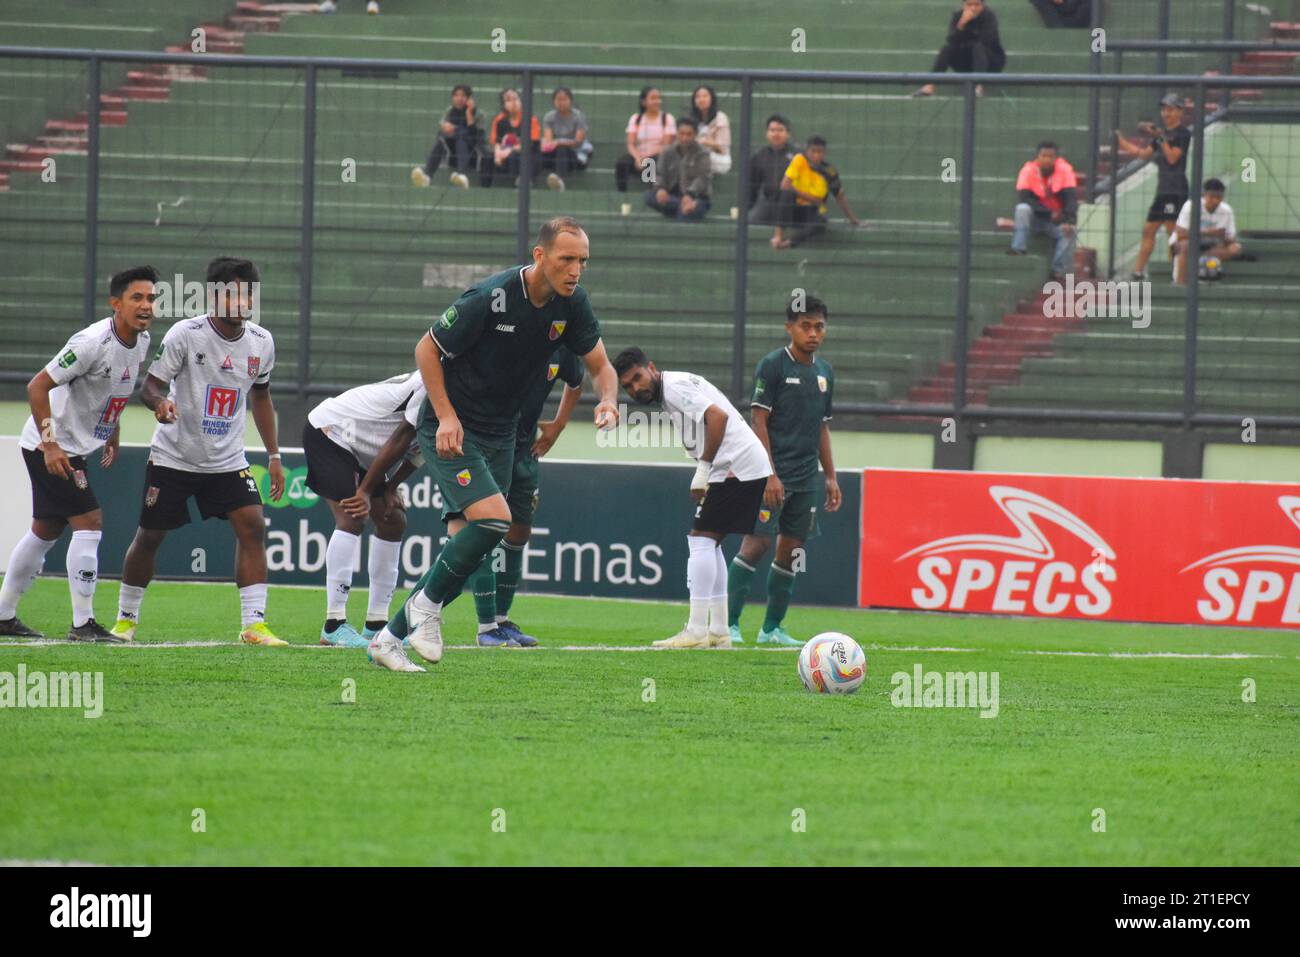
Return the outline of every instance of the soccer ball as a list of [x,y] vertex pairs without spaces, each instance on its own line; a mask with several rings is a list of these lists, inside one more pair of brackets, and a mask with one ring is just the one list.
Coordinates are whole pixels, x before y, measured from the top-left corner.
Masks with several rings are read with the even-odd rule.
[[1222,265],[1221,261],[1217,256],[1209,255],[1205,255],[1200,258],[1199,265],[1199,275],[1201,279],[1208,280],[1216,280],[1220,278],[1222,274]]
[[805,643],[800,653],[798,663],[798,673],[803,684],[808,690],[825,694],[849,694],[855,692],[862,684],[866,676],[867,664],[863,649],[850,637],[842,633],[829,632],[817,635]]

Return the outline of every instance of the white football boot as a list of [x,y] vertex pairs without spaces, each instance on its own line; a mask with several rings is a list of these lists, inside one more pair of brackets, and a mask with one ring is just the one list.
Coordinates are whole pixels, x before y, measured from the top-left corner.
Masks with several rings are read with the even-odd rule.
[[375,665],[399,672],[425,672],[426,669],[413,663],[406,654],[400,641],[385,630],[376,636],[367,649],[368,659]]
[[406,611],[409,630],[407,636],[411,646],[422,658],[431,663],[439,663],[443,654],[443,643],[441,633],[441,608],[435,605],[420,589],[407,602]]
[[698,648],[709,648],[711,644],[708,634],[703,630],[694,633],[689,627],[685,627],[681,632],[669,638],[653,641],[652,646],[658,648],[673,648],[677,649]]

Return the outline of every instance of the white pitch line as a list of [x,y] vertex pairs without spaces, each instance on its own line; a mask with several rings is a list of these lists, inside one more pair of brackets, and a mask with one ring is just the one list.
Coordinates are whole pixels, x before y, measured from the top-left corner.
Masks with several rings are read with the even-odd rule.
[[[898,653],[1016,654],[1023,655],[1081,657],[1112,659],[1154,659],[1233,660],[1261,659],[1286,660],[1288,655],[1244,653],[1112,652],[970,648],[943,646],[891,646],[872,643],[863,646],[865,650]],[[587,645],[560,645],[541,646],[533,651],[595,652],[663,652],[684,650],[648,646],[591,644]],[[105,645],[109,648],[167,649],[190,648],[241,647],[239,642],[213,641],[166,641]],[[60,638],[22,641],[0,641],[0,649],[66,646],[85,647],[88,643],[68,641]],[[727,649],[706,649],[714,651],[749,651],[787,653],[799,651],[794,647],[757,647],[746,645]],[[324,651],[361,651],[318,644],[290,644],[290,649]],[[470,651],[495,651],[475,644],[445,644],[445,650]],[[506,653],[521,652],[526,649],[506,649]]]
[[98,863],[75,860],[66,861],[52,860],[0,859],[0,867],[99,867],[106,866]]

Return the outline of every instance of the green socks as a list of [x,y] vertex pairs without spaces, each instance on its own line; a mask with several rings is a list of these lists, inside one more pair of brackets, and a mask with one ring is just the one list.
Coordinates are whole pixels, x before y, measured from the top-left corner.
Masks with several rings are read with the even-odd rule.
[[781,567],[774,561],[771,565],[767,582],[768,601],[762,630],[769,633],[780,626],[787,612],[795,580],[795,572]]
[[458,595],[471,574],[484,563],[491,574],[491,561],[484,562],[504,536],[510,524],[503,520],[478,520],[470,522],[450,539],[436,558],[423,590],[426,597],[437,604],[444,604]]
[[501,616],[507,616],[515,595],[522,574],[524,545],[504,541],[500,544],[504,555],[504,570],[497,573],[495,605],[497,614]]
[[489,553],[470,577],[467,583],[472,591],[477,619],[480,624],[491,624],[495,626],[497,607],[497,578],[494,568],[494,555]]
[[737,556],[732,561],[729,568],[727,583],[728,605],[728,622],[730,626],[738,626],[743,609],[751,590],[752,580],[755,574],[755,569]]

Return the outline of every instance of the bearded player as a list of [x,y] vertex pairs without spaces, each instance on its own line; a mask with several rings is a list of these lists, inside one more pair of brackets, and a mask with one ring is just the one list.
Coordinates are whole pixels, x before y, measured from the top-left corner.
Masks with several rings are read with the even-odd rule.
[[582,358],[600,398],[594,413],[597,428],[613,428],[617,423],[617,378],[608,360],[586,291],[578,284],[589,257],[589,239],[579,223],[570,217],[555,217],[541,226],[531,262],[491,276],[470,288],[440,316],[415,349],[416,362],[428,393],[417,432],[426,465],[442,492],[450,538],[403,607],[371,643],[368,657],[378,665],[397,671],[421,671],[403,652],[400,639],[409,636],[411,646],[424,660],[435,663],[442,658],[442,611],[509,531],[511,514],[506,498],[511,482],[518,419],[528,385],[561,345]]

